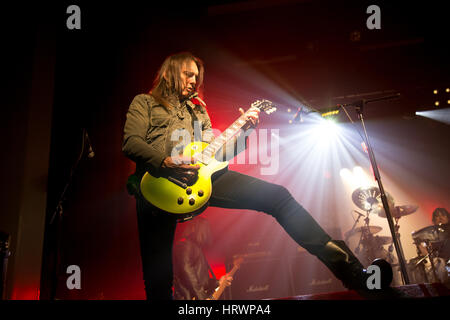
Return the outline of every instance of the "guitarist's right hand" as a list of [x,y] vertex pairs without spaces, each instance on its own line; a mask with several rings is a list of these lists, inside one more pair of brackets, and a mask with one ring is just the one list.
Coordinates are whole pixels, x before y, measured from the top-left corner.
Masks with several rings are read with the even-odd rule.
[[194,166],[190,164],[196,163],[192,157],[176,156],[177,157],[166,157],[162,163],[161,167],[167,176],[172,176],[177,179],[189,185],[194,183],[198,177],[198,171],[200,168],[199,164]]

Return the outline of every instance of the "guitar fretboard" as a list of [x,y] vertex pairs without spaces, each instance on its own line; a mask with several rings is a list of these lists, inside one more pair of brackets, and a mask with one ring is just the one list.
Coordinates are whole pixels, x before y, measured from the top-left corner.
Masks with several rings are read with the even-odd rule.
[[214,141],[210,144],[200,153],[196,156],[198,161],[208,164],[210,160],[222,146],[226,144],[243,126],[246,122],[245,117],[246,117],[246,113],[240,117],[220,135],[214,139]]
[[[235,136],[238,131],[244,126],[247,121],[246,118],[248,113],[251,109],[251,108],[242,115],[230,126],[200,153],[194,155],[195,160],[201,162],[205,164],[209,164],[211,160],[216,153],[220,148]],[[269,114],[275,111],[276,109],[269,100],[259,100],[252,103],[251,107],[264,111]]]

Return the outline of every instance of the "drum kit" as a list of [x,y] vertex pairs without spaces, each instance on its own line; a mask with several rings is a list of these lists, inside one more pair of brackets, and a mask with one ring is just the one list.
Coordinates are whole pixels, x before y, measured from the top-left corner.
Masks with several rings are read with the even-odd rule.
[[[379,258],[385,259],[393,266],[398,265],[398,261],[394,253],[394,246],[391,236],[381,236],[377,235],[383,228],[379,226],[370,225],[370,217],[376,215],[380,217],[386,217],[385,211],[382,203],[380,190],[376,187],[361,187],[353,191],[352,196],[353,203],[360,209],[365,211],[366,215],[355,210],[358,216],[351,230],[345,232],[345,240],[347,241],[351,238],[359,240],[354,251],[363,265],[369,265],[374,259]],[[419,206],[409,205],[395,206],[393,197],[388,193],[386,193],[390,211],[395,222],[395,231],[398,238],[401,236],[398,234],[399,227],[398,223],[401,217],[415,213]],[[361,217],[365,217],[363,226],[356,227]]]
[[[365,215],[355,210],[358,216],[352,228],[345,233],[345,240],[356,239],[358,242],[354,252],[358,257],[363,265],[369,265],[375,258],[381,258],[389,262],[394,268],[399,266],[396,256],[393,254],[394,250],[393,242],[391,236],[383,236],[375,235],[383,229],[380,226],[370,225],[370,217],[374,215],[381,217],[386,218],[386,214],[382,203],[380,190],[376,187],[361,187],[353,191],[352,196],[353,203],[360,209],[365,211]],[[408,274],[412,273],[414,283],[430,282],[442,282],[443,276],[442,266],[449,268],[448,262],[450,254],[450,231],[447,225],[437,226],[429,226],[412,233],[412,237],[417,248],[418,256],[410,260],[407,267]],[[399,226],[399,220],[403,217],[414,213],[418,210],[418,205],[408,205],[396,206],[393,198],[389,193],[385,193],[387,198],[390,211],[395,224],[395,233],[398,239],[400,239]],[[356,227],[362,217],[365,217],[363,225]],[[432,280],[429,275],[435,276]],[[436,258],[440,258],[437,262]]]

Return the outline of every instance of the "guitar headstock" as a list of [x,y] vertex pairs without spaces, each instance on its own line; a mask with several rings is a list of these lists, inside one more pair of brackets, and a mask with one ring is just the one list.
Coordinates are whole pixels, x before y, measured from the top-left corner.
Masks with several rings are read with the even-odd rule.
[[244,259],[242,256],[238,256],[234,258],[233,263],[234,267],[239,268],[241,265]]
[[251,106],[253,108],[257,108],[267,113],[268,114],[270,114],[276,111],[276,108],[271,101],[263,99],[264,100],[258,100],[252,103]]

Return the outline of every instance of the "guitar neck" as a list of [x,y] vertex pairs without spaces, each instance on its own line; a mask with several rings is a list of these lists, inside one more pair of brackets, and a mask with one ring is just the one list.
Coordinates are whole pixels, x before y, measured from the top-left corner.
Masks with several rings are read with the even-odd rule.
[[[210,159],[215,155],[217,151],[225,145],[247,122],[246,118],[248,113],[250,109],[243,114],[230,126],[210,144],[200,153],[195,156],[196,160],[202,161],[204,163],[208,164]],[[269,114],[275,111],[277,107],[274,107],[270,101],[266,100],[258,100],[251,104],[251,108],[256,108],[265,112]]]
[[240,117],[220,135],[214,139],[214,141],[205,148],[202,153],[206,158],[210,158],[224,145],[243,127],[246,122],[245,118],[246,114],[245,114]]

